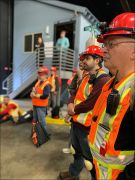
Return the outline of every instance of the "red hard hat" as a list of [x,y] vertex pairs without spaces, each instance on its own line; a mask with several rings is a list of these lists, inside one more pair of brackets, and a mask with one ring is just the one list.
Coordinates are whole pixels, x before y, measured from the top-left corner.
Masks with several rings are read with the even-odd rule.
[[[102,48],[99,48],[101,47],[94,45],[92,45],[88,47],[87,48],[81,55],[81,56],[86,55],[97,55],[103,57],[103,53]],[[83,57],[82,56],[82,58],[83,58]]]
[[98,42],[104,42],[105,37],[115,35],[130,35],[135,34],[135,13],[127,12],[125,13],[123,13],[115,17],[110,24],[109,27],[104,27],[104,32],[99,35],[97,39]]
[[50,70],[56,72],[57,68],[56,70],[56,67],[52,66]]
[[45,66],[43,66],[39,68],[38,73],[48,74],[49,72],[48,68]]

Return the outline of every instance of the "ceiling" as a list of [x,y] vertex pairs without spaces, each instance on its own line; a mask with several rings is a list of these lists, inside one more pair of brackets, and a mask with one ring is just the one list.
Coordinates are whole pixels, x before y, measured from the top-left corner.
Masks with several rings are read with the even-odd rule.
[[105,21],[109,22],[117,15],[121,13],[129,11],[131,12],[135,12],[135,0],[58,0],[60,1],[67,2],[72,4],[79,5],[86,7],[101,21]]

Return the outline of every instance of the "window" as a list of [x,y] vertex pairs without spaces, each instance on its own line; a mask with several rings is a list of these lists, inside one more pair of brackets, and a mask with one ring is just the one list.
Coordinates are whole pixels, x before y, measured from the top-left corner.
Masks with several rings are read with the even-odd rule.
[[30,35],[25,35],[24,40],[24,52],[32,52],[33,50],[33,46],[32,44],[33,40],[32,42],[33,36],[32,34],[28,34]]
[[31,52],[35,51],[37,47],[43,47],[44,46],[42,37],[42,33],[36,33],[34,34],[28,34],[24,36],[24,52]]

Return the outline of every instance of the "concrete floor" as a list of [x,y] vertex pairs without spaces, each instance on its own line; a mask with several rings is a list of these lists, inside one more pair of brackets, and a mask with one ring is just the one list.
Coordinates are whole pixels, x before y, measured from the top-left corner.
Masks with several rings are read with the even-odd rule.
[[[54,180],[58,177],[59,171],[67,170],[69,165],[73,161],[72,154],[62,154],[62,148],[67,147],[68,143],[69,131],[69,127],[62,125],[48,125],[48,129],[51,134],[51,140],[46,143],[39,148],[37,148],[32,144],[30,136],[31,132],[31,124],[27,123],[19,125],[15,125],[11,122],[7,122],[0,125],[1,140],[0,145],[0,171],[1,169],[0,178],[2,180],[12,180],[10,179],[18,180],[22,179],[27,180],[33,180],[31,179],[40,180]],[[88,173],[85,168],[81,174],[81,180],[86,180],[91,178],[88,178]],[[24,104],[27,105],[28,103]]]

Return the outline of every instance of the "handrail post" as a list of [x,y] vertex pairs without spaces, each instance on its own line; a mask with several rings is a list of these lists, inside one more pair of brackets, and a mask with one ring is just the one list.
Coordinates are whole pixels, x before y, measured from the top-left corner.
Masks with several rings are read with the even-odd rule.
[[[59,77],[61,77],[61,73],[62,63],[62,54],[63,52],[61,47],[60,49],[60,54],[59,58],[60,56],[59,61]],[[58,100],[57,105],[60,106],[60,98],[61,90],[61,86],[58,91]]]
[[5,83],[7,83],[7,77],[2,83],[2,89],[7,91],[8,89],[7,84],[5,87]]
[[39,48],[37,48],[38,57],[37,55],[38,59],[37,66],[39,69]]

